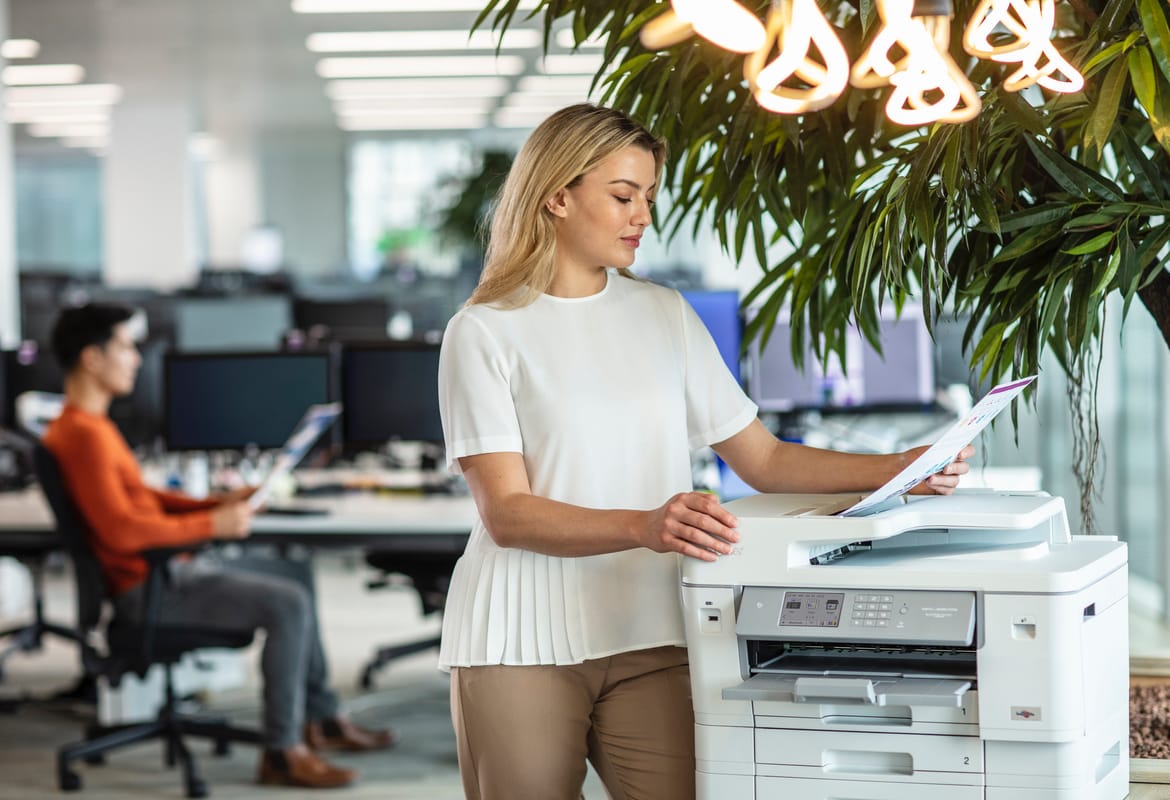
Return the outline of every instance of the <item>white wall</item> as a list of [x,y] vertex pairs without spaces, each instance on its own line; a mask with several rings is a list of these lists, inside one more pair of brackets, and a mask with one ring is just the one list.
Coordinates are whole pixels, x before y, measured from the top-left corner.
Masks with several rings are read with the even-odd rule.
[[[19,336],[20,324],[17,274],[15,252],[13,185],[13,166],[11,132],[10,127],[6,120],[0,119],[0,347],[7,348],[15,346]],[[0,0],[0,42],[8,38],[8,0]],[[0,83],[0,106],[3,106],[4,90]],[[0,58],[0,68],[4,64]]]

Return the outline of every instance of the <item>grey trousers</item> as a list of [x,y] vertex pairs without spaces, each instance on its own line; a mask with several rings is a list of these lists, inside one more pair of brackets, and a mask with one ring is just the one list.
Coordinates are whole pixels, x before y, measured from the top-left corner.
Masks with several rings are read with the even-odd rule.
[[[329,687],[325,657],[320,640],[310,565],[279,558],[220,559],[204,553],[192,560],[172,563],[173,584],[162,592],[158,623],[242,630],[263,630],[266,634],[260,665],[263,681],[264,744],[270,749],[283,749],[301,742],[304,719],[318,721],[338,716],[339,699]],[[117,613],[141,620],[146,586],[139,585],[115,599]]]

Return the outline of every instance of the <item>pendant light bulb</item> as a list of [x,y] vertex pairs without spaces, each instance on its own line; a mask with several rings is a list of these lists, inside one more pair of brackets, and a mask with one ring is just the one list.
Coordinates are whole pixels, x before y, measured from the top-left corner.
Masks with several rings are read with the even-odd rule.
[[[1069,93],[1080,91],[1084,85],[1083,77],[1059,52],[1051,40],[1055,24],[1055,0],[981,0],[964,33],[964,48],[971,55],[1004,63],[1019,63],[1019,68],[1005,79],[1004,89],[1014,92],[1035,84],[1054,92]],[[988,37],[997,29],[1005,30],[1014,37],[993,46]]]
[[[950,17],[940,14],[914,16],[916,0],[878,0],[877,6],[882,24],[870,45],[854,65],[851,74],[851,83],[858,88],[876,88],[888,85],[894,87],[885,107],[888,118],[899,125],[916,126],[938,122],[965,122],[977,117],[982,105],[974,87],[949,55]],[[891,53],[896,46],[905,54],[896,61],[892,60]]]
[[[848,57],[838,37],[814,0],[773,0],[766,24],[766,37],[764,45],[745,59],[744,72],[755,98],[764,109],[783,114],[800,114],[821,109],[831,104],[845,88],[849,75]],[[811,57],[814,46],[819,51],[823,64]],[[785,84],[795,78],[805,85],[795,87]],[[774,60],[766,62],[774,49],[779,52]]]
[[682,41],[694,33],[731,52],[744,53],[754,52],[764,45],[765,35],[764,26],[757,16],[734,0],[672,0],[671,8],[643,26],[640,36],[643,46],[651,50],[660,50]]

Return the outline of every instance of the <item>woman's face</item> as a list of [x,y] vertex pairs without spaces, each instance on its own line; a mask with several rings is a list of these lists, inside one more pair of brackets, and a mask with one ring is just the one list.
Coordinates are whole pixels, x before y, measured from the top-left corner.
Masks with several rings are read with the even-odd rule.
[[650,222],[656,187],[655,159],[649,151],[636,146],[630,146],[611,155],[573,186],[561,191],[549,201],[548,208],[555,218],[559,267],[570,266],[593,268],[632,266],[642,233]]

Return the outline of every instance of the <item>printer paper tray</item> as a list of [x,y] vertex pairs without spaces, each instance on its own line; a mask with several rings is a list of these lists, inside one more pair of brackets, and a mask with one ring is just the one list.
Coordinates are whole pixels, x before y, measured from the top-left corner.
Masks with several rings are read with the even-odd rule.
[[725,700],[850,704],[885,706],[935,706],[959,708],[963,703],[963,697],[972,687],[971,680],[880,676],[866,677],[841,677],[761,673],[753,676],[739,685],[723,689],[722,696]]

